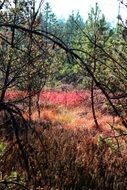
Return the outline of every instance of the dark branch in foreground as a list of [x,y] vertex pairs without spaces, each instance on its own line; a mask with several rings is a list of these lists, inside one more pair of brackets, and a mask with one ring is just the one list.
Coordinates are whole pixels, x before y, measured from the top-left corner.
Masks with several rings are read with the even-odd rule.
[[15,185],[20,187],[25,190],[29,190],[27,187],[22,184],[15,181],[11,181],[4,180],[0,181],[0,184],[2,184],[6,186],[11,185]]

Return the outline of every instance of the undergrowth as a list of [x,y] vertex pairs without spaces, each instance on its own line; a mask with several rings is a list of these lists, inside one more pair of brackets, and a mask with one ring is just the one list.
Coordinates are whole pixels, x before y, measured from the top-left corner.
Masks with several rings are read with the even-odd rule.
[[[112,117],[107,115],[102,115],[99,111],[97,113],[102,131],[98,131],[94,126],[91,113],[87,107],[83,108],[84,110],[81,111],[82,108],[76,107],[70,108],[59,107],[47,104],[46,106],[42,105],[40,112],[40,119],[36,110],[33,111],[32,116],[33,123],[28,134],[28,142],[23,146],[25,147],[29,162],[29,177],[26,170],[25,166],[21,158],[21,151],[17,145],[15,137],[11,138],[8,140],[3,138],[0,143],[0,171],[1,177],[0,190],[9,188],[11,190],[22,190],[25,185],[29,190],[127,190],[127,136],[121,134],[126,132],[121,129],[119,118],[115,118],[117,123],[111,123]],[[11,183],[12,181],[19,183],[24,186],[18,186],[15,183],[7,184],[8,179]],[[22,140],[24,140],[23,133],[21,134]],[[116,125],[120,127],[115,129]],[[64,103],[67,101],[63,98]],[[52,101],[56,101],[53,98]],[[25,115],[26,119],[27,115]]]
[[[29,138],[30,144],[28,145],[29,163],[31,166],[31,177],[28,184],[28,181],[24,179],[25,173],[20,164],[21,161],[19,156],[20,152],[16,144],[11,150],[12,143],[8,143],[7,150],[4,149],[4,153],[1,161],[0,170],[3,176],[4,181],[11,173],[15,171],[18,176],[18,180],[29,187],[29,188],[36,189],[39,187],[45,190],[47,189],[51,190],[108,190],[106,189],[115,190],[126,190],[127,175],[127,160],[126,137],[122,137],[118,138],[120,146],[119,148],[115,138],[109,139],[104,139],[103,136],[97,133],[93,130],[83,129],[85,130],[70,130],[65,129],[61,126],[51,126],[47,129],[43,128],[42,124],[35,129],[41,128],[43,130],[36,131],[39,136],[39,138],[33,133],[29,133]],[[11,157],[6,151],[10,149]],[[15,189],[13,185],[9,189]],[[4,158],[5,153],[6,155]]]

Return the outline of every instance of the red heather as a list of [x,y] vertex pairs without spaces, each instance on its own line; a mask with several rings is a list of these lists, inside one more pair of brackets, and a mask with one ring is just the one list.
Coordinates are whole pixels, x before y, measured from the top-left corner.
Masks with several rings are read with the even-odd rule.
[[69,107],[72,106],[78,106],[81,102],[85,100],[89,97],[89,93],[87,92],[82,92],[84,91],[78,92],[74,92],[76,91],[70,92],[64,92],[48,91],[43,91],[40,96],[40,100],[43,101],[47,101],[53,104],[61,105]]

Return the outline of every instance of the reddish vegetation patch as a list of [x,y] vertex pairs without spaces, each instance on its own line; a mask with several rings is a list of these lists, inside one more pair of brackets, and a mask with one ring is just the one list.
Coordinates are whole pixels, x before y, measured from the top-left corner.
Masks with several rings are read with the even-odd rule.
[[[60,105],[68,107],[78,106],[90,97],[90,93],[87,91],[78,91],[80,92],[72,91],[67,92],[63,91],[42,91],[40,94],[40,100],[41,104],[43,102],[47,102],[54,105]],[[28,95],[26,94],[28,93],[21,91],[9,91],[6,93],[6,97],[8,100],[12,100],[22,98]]]
[[[39,119],[38,110],[34,109],[32,114],[32,118],[34,121],[38,121],[38,119],[43,120],[51,121],[53,123],[59,123],[66,128],[76,129],[77,128],[84,128],[91,129],[95,128],[95,125],[91,109],[89,96],[90,98],[90,92],[88,91],[78,91],[80,92],[72,91],[67,92],[63,91],[42,91],[40,95],[40,104],[42,104],[41,113],[40,112],[40,117]],[[120,126],[120,122],[118,117],[113,118],[110,114],[106,115],[104,112],[102,115],[102,106],[101,109],[97,109],[96,114],[97,119],[99,124],[102,131],[111,131],[111,125]],[[11,91],[6,94],[6,98],[10,100],[18,99],[26,96],[26,92],[16,91]],[[50,108],[48,108],[42,105],[47,105],[44,103],[48,103],[52,105]],[[96,102],[96,107],[98,107],[98,105],[102,105],[101,104],[99,100],[98,102],[96,98],[97,104]],[[27,118],[28,117],[27,113],[25,113],[25,117]],[[62,110],[59,109],[59,105],[63,107],[61,107]],[[103,97],[99,98],[103,100]]]
[[16,90],[14,91],[15,90],[11,91],[7,91],[6,94],[6,99],[9,100],[13,100],[25,97],[27,94],[25,92]]
[[47,101],[52,104],[65,106],[68,107],[78,106],[79,105],[83,102],[88,99],[90,95],[88,91],[82,91],[78,92],[74,91],[67,92],[61,91],[62,92],[54,91],[43,91],[40,96],[40,101],[44,101],[48,102]]

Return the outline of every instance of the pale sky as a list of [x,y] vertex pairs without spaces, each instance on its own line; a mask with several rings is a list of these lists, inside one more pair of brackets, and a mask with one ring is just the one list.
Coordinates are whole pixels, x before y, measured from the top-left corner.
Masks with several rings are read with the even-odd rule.
[[[90,9],[90,7],[94,7],[96,2],[98,2],[100,8],[108,20],[109,21],[114,23],[115,21],[116,23],[118,12],[118,0],[44,0],[49,2],[52,8],[52,10],[56,15],[59,18],[65,18],[65,20],[68,16],[73,10],[75,11],[79,11],[81,15],[84,19],[85,21],[87,18],[87,16]],[[126,7],[121,6],[121,15],[122,15],[127,18],[127,9],[124,8]]]

